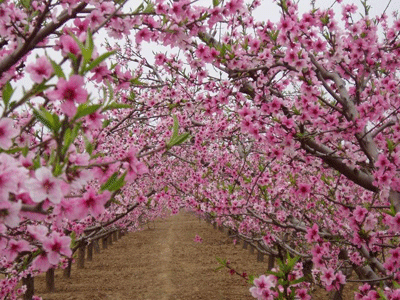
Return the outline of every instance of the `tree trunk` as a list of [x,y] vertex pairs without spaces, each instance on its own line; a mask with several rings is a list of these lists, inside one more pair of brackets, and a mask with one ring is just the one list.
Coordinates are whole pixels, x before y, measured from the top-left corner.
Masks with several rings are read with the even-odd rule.
[[247,249],[248,247],[248,242],[247,241],[243,241],[243,249]]
[[65,278],[69,278],[71,277],[71,273],[72,259],[68,259],[68,263],[66,268],[64,269],[63,276]]
[[107,249],[107,237],[103,237],[102,240],[102,247],[103,249]]
[[83,245],[82,246],[78,248],[78,266],[77,264],[78,269],[84,269],[85,257],[85,251],[86,247],[87,246]]
[[26,275],[28,276],[22,279],[22,284],[26,286],[26,288],[27,288],[23,298],[25,300],[32,300],[32,298],[34,295],[34,277],[30,276],[32,275]]
[[46,272],[46,287],[47,291],[51,292],[54,291],[55,287],[54,276],[54,269],[52,268]]
[[96,254],[99,254],[100,252],[99,240],[97,238],[94,242],[93,240],[94,246],[94,250]]
[[268,271],[270,271],[274,268],[275,262],[275,256],[271,255],[269,255],[268,260]]
[[93,242],[90,242],[87,247],[87,259],[88,261],[92,261],[93,259]]

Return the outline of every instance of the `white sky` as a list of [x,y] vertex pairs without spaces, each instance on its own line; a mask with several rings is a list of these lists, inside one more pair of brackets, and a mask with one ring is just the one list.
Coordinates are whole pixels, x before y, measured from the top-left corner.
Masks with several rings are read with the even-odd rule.
[[[256,16],[257,20],[261,21],[265,20],[278,21],[280,18],[279,8],[276,3],[272,0],[261,0],[262,4],[257,10],[257,14]],[[372,17],[376,15],[380,15],[385,9],[389,2],[391,2],[387,10],[387,15],[394,11],[400,11],[400,0],[368,0],[367,4],[371,6],[370,15]],[[362,7],[360,0],[343,0],[341,4],[336,3],[333,7],[336,14],[341,14],[341,6],[344,4],[355,4],[360,10]],[[311,8],[311,0],[300,0],[298,4],[299,10],[301,14],[310,10]],[[315,4],[316,8],[320,8],[325,9],[331,7],[335,0],[315,0]]]

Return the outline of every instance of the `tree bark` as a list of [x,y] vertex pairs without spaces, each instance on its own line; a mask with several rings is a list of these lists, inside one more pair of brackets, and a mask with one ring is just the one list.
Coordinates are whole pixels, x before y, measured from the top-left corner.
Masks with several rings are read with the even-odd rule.
[[27,275],[27,277],[24,277],[22,280],[22,284],[26,286],[26,288],[27,288],[23,298],[25,300],[32,300],[32,298],[34,295],[34,277],[30,276],[32,275]]
[[85,257],[85,252],[86,246],[84,245],[80,245],[82,246],[78,248],[78,263],[77,265],[78,269],[84,269]]
[[51,292],[54,291],[55,287],[54,274],[54,270],[55,269],[51,268],[46,272],[46,287],[47,291]]

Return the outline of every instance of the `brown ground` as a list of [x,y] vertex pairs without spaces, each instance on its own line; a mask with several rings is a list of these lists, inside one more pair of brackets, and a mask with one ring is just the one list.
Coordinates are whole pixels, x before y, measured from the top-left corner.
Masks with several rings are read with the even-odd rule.
[[[256,255],[242,249],[242,245],[233,245],[226,234],[214,229],[211,225],[186,212],[182,212],[165,220],[155,221],[155,229],[146,229],[142,231],[128,234],[99,254],[95,254],[92,262],[85,261],[85,269],[78,270],[73,264],[71,279],[62,279],[62,270],[56,271],[56,291],[51,293],[45,291],[44,275],[35,278],[36,295],[42,296],[44,300],[98,300],[102,299],[117,300],[185,300],[190,299],[203,300],[238,300],[253,299],[249,293],[249,286],[244,279],[236,275],[230,275],[227,268],[214,272],[219,265],[215,257],[226,258],[230,260],[231,266],[242,272],[255,275],[259,275],[265,271],[267,266],[267,259],[263,262],[257,262]],[[329,299],[325,291],[320,291],[313,295],[313,299]],[[192,241],[197,233],[203,238],[203,243],[199,244]],[[344,299],[352,299],[354,294],[350,292]]]
[[[199,219],[188,213],[182,212],[165,220],[155,221],[155,229],[146,229],[142,231],[128,234],[99,254],[94,254],[93,262],[85,262],[85,269],[78,270],[73,264],[71,279],[62,279],[62,270],[56,271],[56,291],[52,293],[45,293],[44,276],[35,279],[36,294],[47,300],[108,299],[117,300],[122,299],[152,300],[193,299],[222,300],[231,299],[235,300],[248,299],[253,299],[249,293],[249,286],[244,279],[236,275],[232,276],[226,268],[215,272],[214,270],[219,266],[215,257],[226,258],[230,260],[232,267],[236,267],[238,271],[256,275],[266,270],[266,263],[257,262],[256,255],[242,249],[241,245],[233,245],[228,239],[226,234],[214,229],[211,225]],[[202,237],[204,243],[200,244],[193,241],[196,234]]]

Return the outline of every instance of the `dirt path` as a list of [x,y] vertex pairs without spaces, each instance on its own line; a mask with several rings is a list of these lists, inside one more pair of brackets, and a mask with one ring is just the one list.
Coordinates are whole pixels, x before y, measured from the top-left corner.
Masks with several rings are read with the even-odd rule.
[[[237,275],[231,276],[226,269],[214,272],[218,265],[215,257],[226,258],[231,261],[231,265],[241,271],[256,275],[262,273],[266,267],[266,263],[256,262],[256,256],[243,249],[241,245],[233,245],[224,233],[214,230],[212,226],[188,213],[182,212],[165,220],[156,221],[154,229],[148,229],[127,235],[99,254],[94,254],[93,262],[86,262],[85,269],[77,270],[74,264],[72,268],[72,275],[70,279],[63,279],[61,271],[56,271],[56,291],[52,293],[45,293],[43,276],[35,279],[36,294],[47,300],[107,299],[118,300],[132,299],[145,300],[185,300],[189,299],[224,300],[231,300],[254,299],[248,293],[249,285]],[[193,241],[196,234],[200,235],[203,239],[202,245]]]

